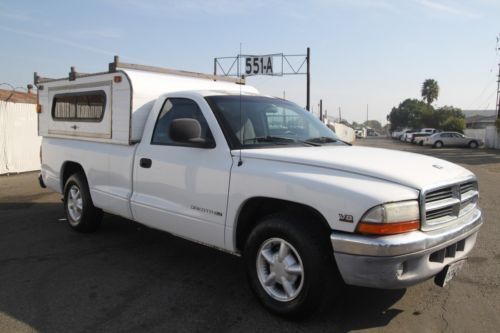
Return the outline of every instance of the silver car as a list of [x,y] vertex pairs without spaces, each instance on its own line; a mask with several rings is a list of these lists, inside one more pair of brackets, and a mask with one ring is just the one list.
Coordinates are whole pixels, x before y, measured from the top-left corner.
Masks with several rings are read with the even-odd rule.
[[436,148],[441,148],[445,146],[450,147],[463,147],[476,148],[484,144],[482,140],[474,138],[464,136],[463,134],[456,132],[442,132],[440,133],[436,133],[424,139],[424,145],[429,145]]

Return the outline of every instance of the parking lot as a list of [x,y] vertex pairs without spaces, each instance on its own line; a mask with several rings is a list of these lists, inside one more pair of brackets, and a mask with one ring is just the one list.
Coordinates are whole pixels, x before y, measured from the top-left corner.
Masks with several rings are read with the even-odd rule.
[[[439,288],[431,281],[403,290],[377,290],[365,288],[347,287],[331,307],[302,322],[288,321],[268,313],[254,298],[246,284],[243,263],[240,258],[157,231],[146,228],[122,218],[106,215],[100,232],[87,235],[78,234],[67,228],[60,196],[37,185],[37,172],[0,177],[0,332],[85,332],[116,331],[125,332],[148,331],[270,331],[345,332],[349,331],[428,332],[495,332],[500,328],[500,235],[498,226],[500,214],[500,151],[481,149],[435,149],[408,144],[385,138],[358,139],[356,145],[398,149],[431,155],[457,163],[473,171],[478,177],[485,223],[466,267],[448,288]],[[412,167],[401,160],[401,168]]]

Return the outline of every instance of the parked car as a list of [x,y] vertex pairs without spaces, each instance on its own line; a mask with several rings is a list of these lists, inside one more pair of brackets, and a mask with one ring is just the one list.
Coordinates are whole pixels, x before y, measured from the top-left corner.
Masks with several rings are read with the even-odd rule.
[[365,131],[361,129],[357,129],[356,131],[355,129],[355,134],[356,138],[365,138],[366,136]]
[[418,133],[413,133],[412,142],[413,143],[422,146],[426,137],[428,137],[432,135],[432,133],[428,132],[416,132]]
[[445,146],[477,148],[485,143],[482,140],[465,136],[458,132],[440,132],[442,133],[437,133],[430,136],[425,139],[424,145],[428,145],[436,148],[440,148]]
[[413,138],[415,133],[410,132],[406,133],[404,142],[405,141],[406,142],[413,142]]
[[408,129],[402,129],[404,130],[396,131],[392,132],[391,137],[396,140],[400,140],[402,135],[406,132],[404,131],[410,130]]
[[439,132],[437,129],[433,128],[423,128],[419,131],[421,132],[433,134]]
[[410,142],[406,140],[408,139],[406,138],[410,137],[411,134],[417,132],[417,130],[406,130],[403,134],[400,139],[400,141],[406,142]]

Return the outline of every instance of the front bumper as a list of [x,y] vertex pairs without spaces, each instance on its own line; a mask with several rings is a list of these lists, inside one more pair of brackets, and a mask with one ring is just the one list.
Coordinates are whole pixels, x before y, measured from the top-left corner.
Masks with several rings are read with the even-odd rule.
[[417,231],[398,235],[384,236],[370,236],[336,232],[331,234],[331,239],[338,268],[346,284],[361,286],[390,289],[404,288],[430,278],[442,271],[446,265],[465,258],[474,246],[478,232],[482,224],[482,213],[477,207],[469,213],[459,218],[453,226],[427,232]]

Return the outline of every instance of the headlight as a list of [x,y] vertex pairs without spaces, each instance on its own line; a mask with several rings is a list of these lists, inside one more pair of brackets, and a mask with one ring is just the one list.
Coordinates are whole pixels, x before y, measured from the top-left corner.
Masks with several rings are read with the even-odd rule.
[[397,234],[417,230],[420,228],[420,214],[418,201],[412,200],[385,204],[374,207],[367,211],[361,219],[357,227],[357,232],[365,234],[386,235]]

